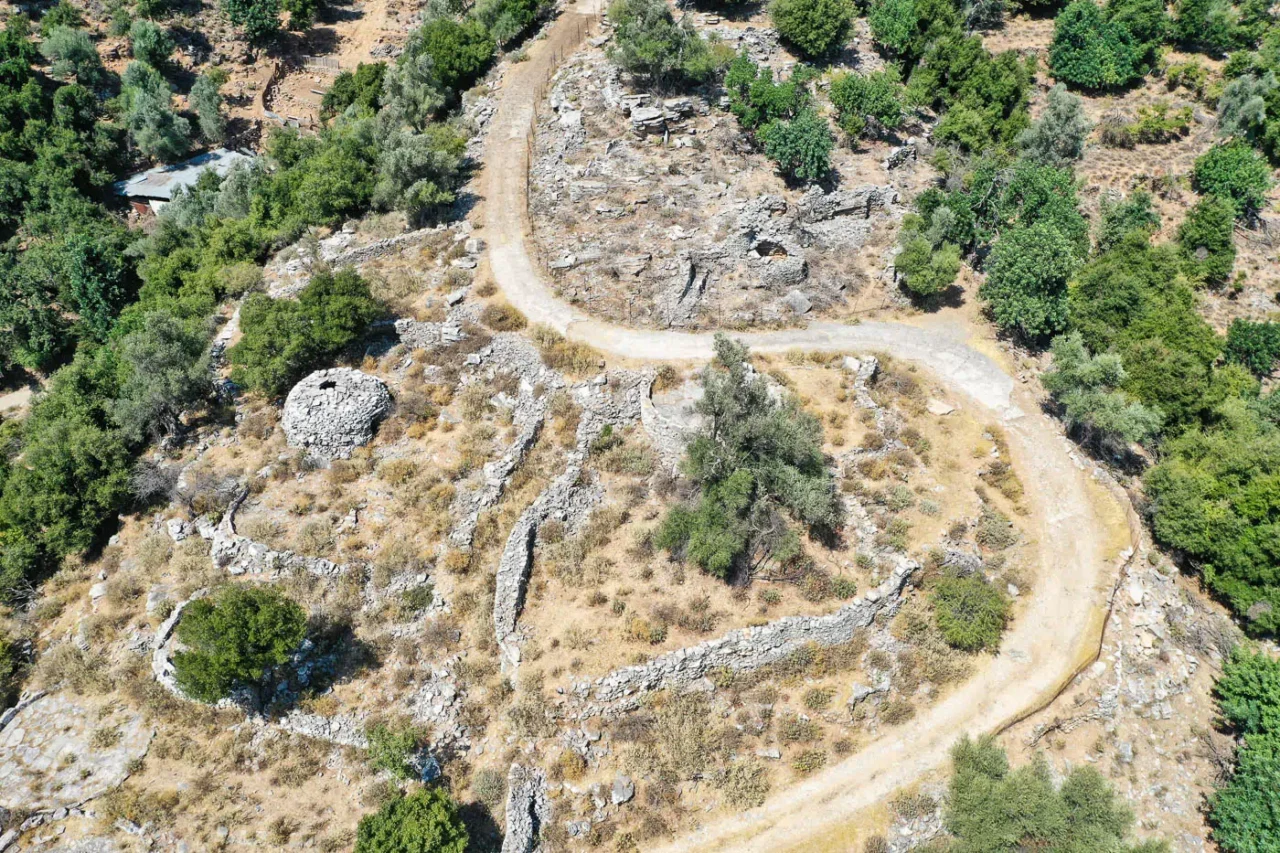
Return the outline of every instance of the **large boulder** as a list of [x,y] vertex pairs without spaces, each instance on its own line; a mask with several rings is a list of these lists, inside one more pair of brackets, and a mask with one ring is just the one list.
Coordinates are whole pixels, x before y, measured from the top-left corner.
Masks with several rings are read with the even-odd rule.
[[354,449],[370,442],[378,424],[391,410],[392,398],[385,384],[374,376],[349,368],[335,368],[316,372],[299,382],[290,392],[285,402],[282,425],[290,445],[307,448],[317,455],[328,459],[349,457]]

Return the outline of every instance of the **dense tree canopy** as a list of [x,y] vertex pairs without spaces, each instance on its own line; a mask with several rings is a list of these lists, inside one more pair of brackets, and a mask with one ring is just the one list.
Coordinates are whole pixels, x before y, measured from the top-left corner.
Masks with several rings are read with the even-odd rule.
[[1235,771],[1228,781],[1210,798],[1210,820],[1214,827],[1213,838],[1228,853],[1262,853],[1280,847],[1280,661],[1266,653],[1241,646],[1236,648],[1224,666],[1215,690],[1223,718],[1242,739],[1237,752]]
[[850,26],[854,18],[854,7],[850,0],[772,0],[769,9],[771,19],[780,36],[807,57],[814,58],[822,57],[841,47],[847,38]]
[[286,663],[305,637],[306,613],[295,603],[272,588],[235,584],[226,587],[214,598],[197,599],[186,606],[178,623],[177,638],[184,648],[174,655],[175,673],[179,687],[192,698],[212,703],[226,697],[235,686],[256,688],[269,670]]

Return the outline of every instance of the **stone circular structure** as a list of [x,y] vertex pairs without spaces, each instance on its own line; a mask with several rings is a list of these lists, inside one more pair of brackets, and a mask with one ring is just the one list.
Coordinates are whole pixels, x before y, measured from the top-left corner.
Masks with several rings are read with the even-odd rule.
[[392,399],[386,385],[378,378],[351,368],[333,368],[313,373],[301,381],[290,391],[284,406],[282,425],[290,445],[307,448],[317,455],[327,458],[348,458],[354,449],[369,442],[379,421],[391,411]]

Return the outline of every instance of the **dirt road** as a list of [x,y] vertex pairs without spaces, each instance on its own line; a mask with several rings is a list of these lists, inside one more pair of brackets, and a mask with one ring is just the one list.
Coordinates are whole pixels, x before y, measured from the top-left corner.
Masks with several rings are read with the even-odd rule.
[[[1129,533],[1119,499],[1095,481],[1058,428],[999,363],[972,345],[962,325],[946,322],[915,325],[869,322],[854,325],[815,323],[804,329],[736,335],[757,350],[881,351],[919,365],[1001,425],[1008,435],[1015,465],[1028,488],[1030,515],[1019,523],[1036,542],[1042,563],[1037,581],[995,659],[969,681],[901,727],[890,729],[855,755],[804,782],[784,788],[758,809],[717,819],[669,845],[665,850],[783,850],[817,846],[844,850],[829,838],[857,813],[944,766],[952,743],[962,735],[990,732],[1041,707],[1088,662],[1096,648]],[[509,70],[485,153],[485,232],[493,277],[509,301],[535,323],[545,323],[608,354],[642,360],[701,360],[711,356],[711,335],[626,329],[590,318],[556,298],[526,251],[526,167],[530,127],[539,91],[559,61],[581,40],[592,7],[581,3],[551,26],[547,39],[532,44],[528,59]]]

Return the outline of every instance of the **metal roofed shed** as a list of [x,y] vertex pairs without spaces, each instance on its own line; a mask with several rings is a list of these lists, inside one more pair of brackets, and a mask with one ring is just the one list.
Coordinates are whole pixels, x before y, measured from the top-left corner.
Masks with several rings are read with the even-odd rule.
[[253,161],[254,157],[237,151],[220,148],[200,155],[182,163],[166,166],[160,166],[138,173],[114,184],[115,193],[130,199],[136,211],[140,213],[159,210],[164,204],[172,200],[179,188],[193,186],[204,172],[211,170],[223,177],[236,163]]

